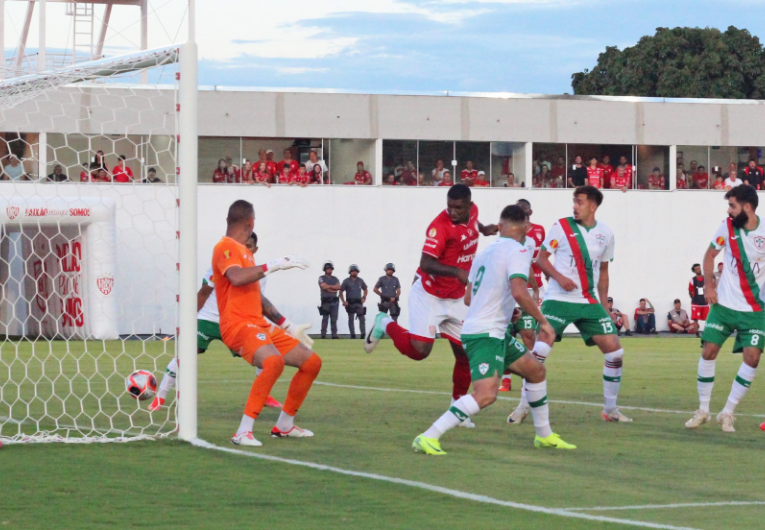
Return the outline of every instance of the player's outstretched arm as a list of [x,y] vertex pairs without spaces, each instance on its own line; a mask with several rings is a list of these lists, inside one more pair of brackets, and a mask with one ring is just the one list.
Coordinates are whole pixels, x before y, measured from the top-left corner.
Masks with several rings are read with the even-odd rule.
[[306,260],[295,256],[287,256],[272,260],[261,266],[249,267],[244,268],[238,266],[234,266],[227,268],[225,274],[233,286],[241,286],[256,282],[268,275],[279,270],[285,270],[293,268],[307,269],[311,264]]
[[496,235],[498,232],[498,227],[496,224],[484,225],[479,222],[478,223],[479,232],[483,235],[486,236]]
[[197,311],[199,312],[202,308],[206,302],[213,291],[215,289],[206,283],[204,283],[199,290],[197,296]]
[[546,335],[549,341],[551,345],[555,337],[555,331],[540,311],[537,304],[532,298],[528,292],[527,287],[527,281],[522,278],[517,277],[510,280],[510,284],[511,294],[520,308],[538,322],[540,326],[540,330]]
[[422,254],[421,258],[420,267],[425,273],[435,276],[457,277],[463,284],[467,284],[468,280],[468,271],[461,269],[460,268],[442,264],[435,258],[426,254]]
[[605,261],[600,264],[600,275],[597,287],[599,299],[604,308],[608,310],[607,304],[609,284],[609,272],[608,268],[609,262]]
[[714,261],[720,250],[717,249],[710,245],[707,249],[703,261],[702,268],[704,275],[704,295],[707,302],[710,305],[718,303],[716,287],[714,279]]

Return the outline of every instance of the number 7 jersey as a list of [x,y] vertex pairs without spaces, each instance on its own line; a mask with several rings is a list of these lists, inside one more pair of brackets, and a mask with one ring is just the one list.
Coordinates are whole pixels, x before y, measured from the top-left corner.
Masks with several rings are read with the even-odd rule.
[[558,220],[552,227],[540,248],[554,254],[554,269],[577,284],[577,288],[571,291],[565,291],[553,277],[549,279],[545,300],[554,300],[573,303],[590,304],[597,304],[597,286],[600,275],[600,267],[603,262],[613,261],[614,255],[614,235],[611,229],[603,223],[598,221],[595,226],[589,229],[577,223],[572,216]]
[[719,304],[729,309],[745,312],[762,311],[765,306],[761,297],[761,286],[765,278],[765,227],[758,216],[758,225],[754,230],[748,231],[742,228],[735,228],[730,217],[722,222],[715,234],[711,246],[717,250],[724,249],[723,261],[724,265],[722,273],[717,285],[718,300]]

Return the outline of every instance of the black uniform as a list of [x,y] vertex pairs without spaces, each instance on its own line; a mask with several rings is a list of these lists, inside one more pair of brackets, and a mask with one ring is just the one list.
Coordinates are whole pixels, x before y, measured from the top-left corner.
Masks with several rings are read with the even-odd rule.
[[362,300],[364,290],[367,290],[367,286],[363,279],[358,276],[354,279],[351,275],[341,283],[341,292],[345,292],[345,300],[347,303],[346,310],[348,314],[348,322],[351,338],[356,338],[354,320],[354,315],[358,317],[361,336],[365,338],[365,309]]
[[[329,292],[321,289],[321,303],[319,307],[319,311],[322,316],[321,333],[321,338],[326,338],[327,326],[329,320],[331,323],[331,330],[332,338],[337,338],[337,324],[339,301],[337,291]],[[331,275],[324,274],[320,276],[318,282],[320,286],[323,283],[329,286],[334,286],[340,284],[339,279]]]
[[[399,304],[399,298],[396,293],[401,289],[399,279],[393,275],[389,277],[387,274],[380,277],[375,285],[375,289],[379,289],[381,293],[381,301],[378,305],[380,311],[386,313],[390,312],[391,318],[396,321],[401,312]],[[395,302],[390,300],[395,298]]]

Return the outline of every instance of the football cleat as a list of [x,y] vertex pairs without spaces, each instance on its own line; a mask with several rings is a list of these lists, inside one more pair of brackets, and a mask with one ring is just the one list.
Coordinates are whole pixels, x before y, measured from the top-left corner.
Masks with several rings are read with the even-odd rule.
[[615,408],[610,411],[602,411],[602,419],[607,422],[624,422],[626,423],[634,421],[631,418],[627,417],[621,413],[618,409]]
[[539,435],[535,436],[534,445],[537,448],[558,449],[569,450],[576,449],[576,446],[563,441],[558,434],[554,433],[543,439]]
[[695,412],[693,417],[685,423],[685,428],[689,429],[693,429],[697,428],[702,425],[711,421],[711,416],[709,412],[700,409]]
[[154,400],[152,402],[149,406],[148,409],[150,412],[159,411],[164,404],[166,399],[155,396]]
[[376,315],[374,324],[366,337],[364,348],[367,353],[372,353],[379,343],[385,334],[385,332],[382,326],[382,320],[388,316],[387,313],[380,312]]
[[733,425],[735,419],[734,414],[723,411],[718,414],[716,419],[718,424],[722,425],[722,432],[735,432]]
[[298,427],[293,425],[291,429],[287,431],[281,431],[275,425],[271,431],[271,437],[280,438],[295,437],[293,438],[313,437],[314,433],[311,431],[306,429],[302,429]]
[[508,424],[513,425],[520,425],[528,415],[531,410],[529,406],[525,403],[521,403],[508,417],[507,420]]
[[502,383],[500,388],[499,389],[500,392],[506,392],[511,391],[512,382],[511,378],[507,377],[502,379]]
[[428,438],[423,435],[418,435],[415,439],[412,444],[413,449],[417,452],[422,452],[428,455],[446,455],[447,453],[441,449],[439,440],[432,438]]
[[271,396],[269,395],[266,400],[265,405],[266,407],[275,408],[282,408],[282,404]]
[[235,445],[245,446],[252,447],[258,447],[262,446],[262,443],[256,439],[254,437],[251,431],[248,431],[234,435],[231,439],[231,443]]

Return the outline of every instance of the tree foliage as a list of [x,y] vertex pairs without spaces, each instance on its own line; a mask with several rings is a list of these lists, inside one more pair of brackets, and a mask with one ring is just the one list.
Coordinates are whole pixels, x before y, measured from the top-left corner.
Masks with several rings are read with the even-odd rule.
[[572,86],[576,95],[598,95],[693,98],[765,99],[765,52],[758,38],[747,31],[730,26],[725,32],[711,28],[657,28],[655,35],[642,37],[638,43],[621,51],[616,47],[608,47],[599,56],[597,65],[592,71],[586,70],[572,75]]

